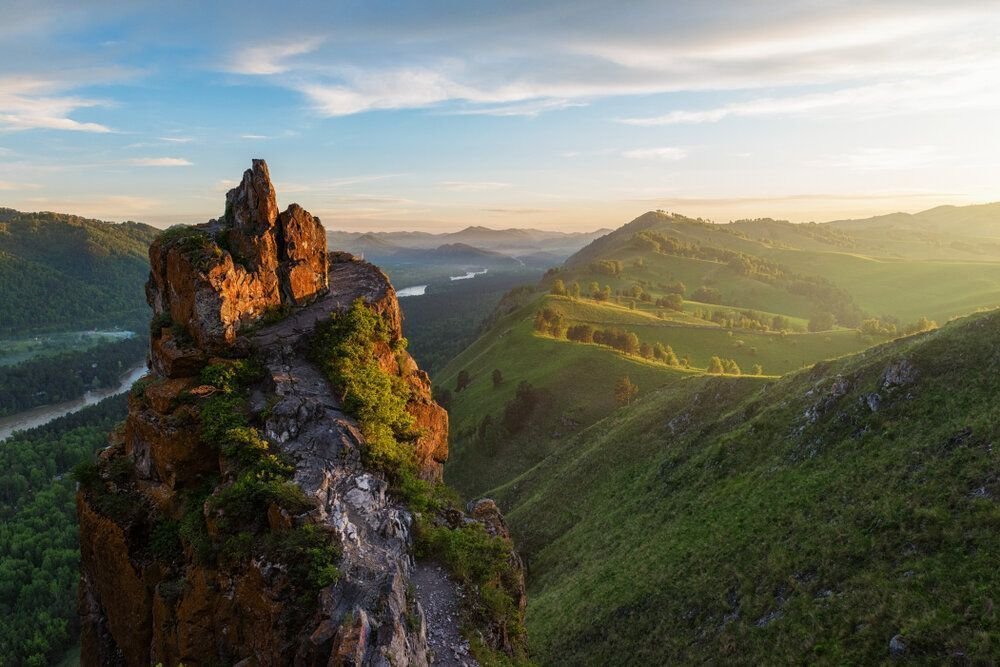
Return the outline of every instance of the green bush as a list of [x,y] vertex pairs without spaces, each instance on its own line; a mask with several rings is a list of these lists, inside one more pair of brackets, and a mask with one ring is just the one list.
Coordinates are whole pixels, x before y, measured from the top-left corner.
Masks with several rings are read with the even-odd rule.
[[470,595],[468,610],[472,624],[477,627],[503,627],[511,638],[523,637],[525,631],[515,598],[520,582],[511,543],[505,539],[489,535],[481,523],[471,523],[455,528],[434,525],[421,517],[417,523],[417,540],[416,549],[418,557],[432,557],[438,559],[466,588]]
[[166,520],[158,523],[153,527],[150,537],[150,551],[157,559],[169,562],[174,560],[182,553],[180,539],[180,526],[178,522],[173,520]]
[[[365,458],[370,465],[386,472],[396,482],[416,469],[410,442],[418,435],[413,430],[413,418],[405,409],[411,393],[402,378],[389,375],[380,368],[373,354],[376,344],[390,344],[388,323],[359,298],[346,313],[333,313],[330,319],[317,325],[312,345],[312,357],[323,369],[340,394],[345,410],[357,418],[366,441]],[[398,340],[394,347],[399,349],[403,344]]]
[[266,550],[271,558],[287,564],[289,577],[294,581],[304,583],[307,591],[316,591],[337,581],[341,575],[336,565],[341,553],[320,528],[314,525],[305,525],[277,534],[269,536],[266,542]]

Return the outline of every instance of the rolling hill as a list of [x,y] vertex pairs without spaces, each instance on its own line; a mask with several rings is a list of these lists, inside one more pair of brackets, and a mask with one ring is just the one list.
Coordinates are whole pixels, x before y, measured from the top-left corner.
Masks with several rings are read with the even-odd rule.
[[0,209],[0,334],[89,328],[99,326],[132,325],[147,318],[147,309],[142,286],[148,273],[147,248],[159,230],[143,224],[131,222],[115,224],[55,213],[22,213],[9,209]]
[[528,623],[536,658],[544,664],[808,663],[871,664],[906,656],[921,662],[990,662],[1000,624],[993,606],[994,555],[1000,547],[1000,482],[996,449],[1000,360],[989,343],[1000,335],[1000,312],[955,321],[942,329],[897,341],[764,384],[758,379],[692,376],[652,391],[561,444],[530,469],[492,491],[505,508],[530,567]]
[[[996,417],[988,397],[997,391],[992,341],[1000,330],[1000,314],[972,315],[935,330],[933,323],[1000,304],[1000,256],[965,253],[944,245],[938,258],[923,258],[936,244],[914,228],[874,242],[837,225],[795,225],[767,219],[720,225],[653,211],[592,242],[534,286],[511,291],[483,326],[483,334],[434,376],[439,394],[451,402],[452,440],[446,480],[470,497],[489,495],[499,500],[530,566],[528,624],[536,657],[544,664],[664,664],[692,662],[880,662],[897,653],[928,661],[993,654],[997,626],[990,595],[982,589],[996,521]],[[638,387],[638,401],[624,407],[616,390],[624,376]]]

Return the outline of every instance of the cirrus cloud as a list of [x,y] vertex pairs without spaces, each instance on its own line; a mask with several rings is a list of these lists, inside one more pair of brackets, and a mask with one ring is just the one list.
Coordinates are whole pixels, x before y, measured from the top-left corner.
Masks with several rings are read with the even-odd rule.
[[135,166],[146,167],[176,167],[193,166],[192,162],[184,158],[166,157],[146,157],[144,158],[137,158],[129,160],[128,163]]

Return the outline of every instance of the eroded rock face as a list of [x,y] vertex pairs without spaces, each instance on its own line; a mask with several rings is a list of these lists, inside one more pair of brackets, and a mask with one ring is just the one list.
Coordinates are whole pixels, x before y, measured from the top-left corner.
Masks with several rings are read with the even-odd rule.
[[[322,371],[309,361],[308,338],[316,323],[360,300],[387,320],[392,342],[402,338],[402,320],[395,294],[384,272],[343,252],[327,256],[323,226],[297,204],[279,214],[265,163],[258,161],[229,195],[227,220],[208,223],[183,236],[159,240],[150,250],[152,271],[147,291],[155,315],[151,348],[151,372],[130,398],[128,419],[101,455],[102,495],[82,487],[78,497],[81,549],[82,664],[86,665],[213,664],[258,665],[429,665],[428,628],[421,602],[412,594],[414,515],[390,494],[385,475],[365,468],[361,454],[366,443],[357,423],[344,410]],[[232,478],[231,461],[205,441],[199,408],[215,388],[201,383],[200,373],[206,364],[253,354],[265,370],[247,406],[251,422],[271,446],[294,463],[293,483],[315,504],[296,516],[272,503],[260,520],[268,537],[305,525],[316,527],[340,546],[339,580],[321,589],[305,607],[286,565],[259,555],[234,563],[217,554],[206,560],[187,537],[166,562],[156,551],[165,547],[155,537],[171,524],[183,531],[186,519],[200,513],[209,537],[217,535],[220,513],[201,495],[208,484],[216,493]],[[408,408],[422,434],[414,444],[422,478],[439,481],[447,454],[448,414],[433,401],[429,379],[408,354],[387,344],[372,351],[382,369],[403,379],[410,390]],[[479,504],[472,515],[493,533],[509,537],[495,504]],[[275,305],[289,309],[277,323],[259,321]],[[494,633],[497,647],[504,648],[502,633]]]
[[[179,333],[186,334],[196,348],[211,353],[228,350],[236,341],[240,330],[258,321],[270,312],[310,302],[328,289],[326,236],[321,222],[295,203],[279,216],[275,192],[264,160],[254,160],[252,168],[245,172],[241,184],[226,195],[226,217],[164,235],[150,247],[151,275],[146,287],[147,299],[156,316],[165,315],[173,324],[175,345],[181,346]],[[157,362],[157,332],[153,332],[153,362]]]

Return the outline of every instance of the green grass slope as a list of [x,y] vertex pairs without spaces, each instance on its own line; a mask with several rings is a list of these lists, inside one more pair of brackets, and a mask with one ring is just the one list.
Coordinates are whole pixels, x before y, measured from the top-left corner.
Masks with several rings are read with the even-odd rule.
[[[851,330],[810,333],[786,333],[731,330],[675,311],[664,320],[647,308],[632,309],[618,304],[535,293],[521,306],[499,319],[474,343],[435,375],[435,385],[451,391],[451,456],[445,473],[449,483],[470,496],[507,482],[559,449],[567,438],[615,411],[614,387],[620,378],[627,377],[644,393],[705,373],[712,356],[735,360],[746,374],[758,363],[771,376],[800,369],[819,360],[835,358],[861,350],[872,343]],[[678,356],[688,361],[688,367],[674,367],[619,352],[602,345],[580,343],[537,333],[534,327],[535,314],[544,307],[561,313],[566,325],[585,323],[599,329],[618,328],[636,333],[642,343],[670,345]],[[539,398],[522,431],[512,432],[499,426],[520,382],[529,382],[538,392]],[[464,371],[473,379],[466,389],[456,392],[458,376]],[[505,382],[495,387],[491,378],[493,371],[500,370]],[[479,428],[487,418],[491,422],[492,434]]]
[[[910,323],[922,315],[939,321],[1000,304],[1000,205],[987,205],[978,207],[942,207],[914,215],[896,214],[867,220],[802,225],[765,219],[714,224],[660,211],[645,214],[586,247],[565,262],[563,279],[580,281],[584,286],[593,279],[617,289],[638,282],[647,284],[654,293],[657,286],[679,279],[691,290],[705,284],[720,290],[723,304],[772,311],[805,319],[827,307],[822,296],[811,298],[788,288],[787,281],[764,281],[740,274],[724,262],[662,254],[636,244],[636,234],[656,233],[684,242],[767,260],[791,274],[823,279],[850,295],[855,305],[870,316],[891,316]],[[619,260],[627,267],[623,275],[610,278],[593,273],[592,264],[601,260]],[[644,267],[634,266],[641,258]]]
[[[540,300],[536,299],[499,319],[485,334],[453,360],[435,378],[435,385],[454,391],[459,371],[466,370],[472,378],[470,386],[454,395],[449,409],[452,446],[446,475],[447,481],[463,493],[471,495],[505,482],[542,460],[575,432],[615,410],[614,383],[626,375],[644,391],[674,383],[694,372],[682,369],[674,369],[633,357],[627,357],[606,347],[579,344],[536,335],[533,330],[533,319]],[[531,383],[541,394],[526,429],[514,435],[504,434],[487,444],[478,441],[478,426],[486,416],[499,424],[506,404],[514,397],[518,384],[523,381]],[[494,369],[501,370],[505,382],[494,388],[491,376]]]
[[530,470],[495,490],[529,563],[529,632],[536,657],[542,664],[869,664],[889,661],[891,640],[916,662],[939,663],[951,660],[990,664],[1000,651],[1000,623],[993,605],[1000,591],[995,555],[1000,552],[1000,457],[994,444],[1000,435],[1000,360],[994,342],[1000,338],[1000,312],[960,319],[937,331],[900,340],[762,385],[759,379],[690,376],[651,392],[564,442]]
[[0,335],[32,331],[75,329],[124,324],[145,319],[147,315],[143,287],[148,271],[147,248],[159,230],[139,223],[114,224],[54,213],[22,213],[9,209],[0,209]]

